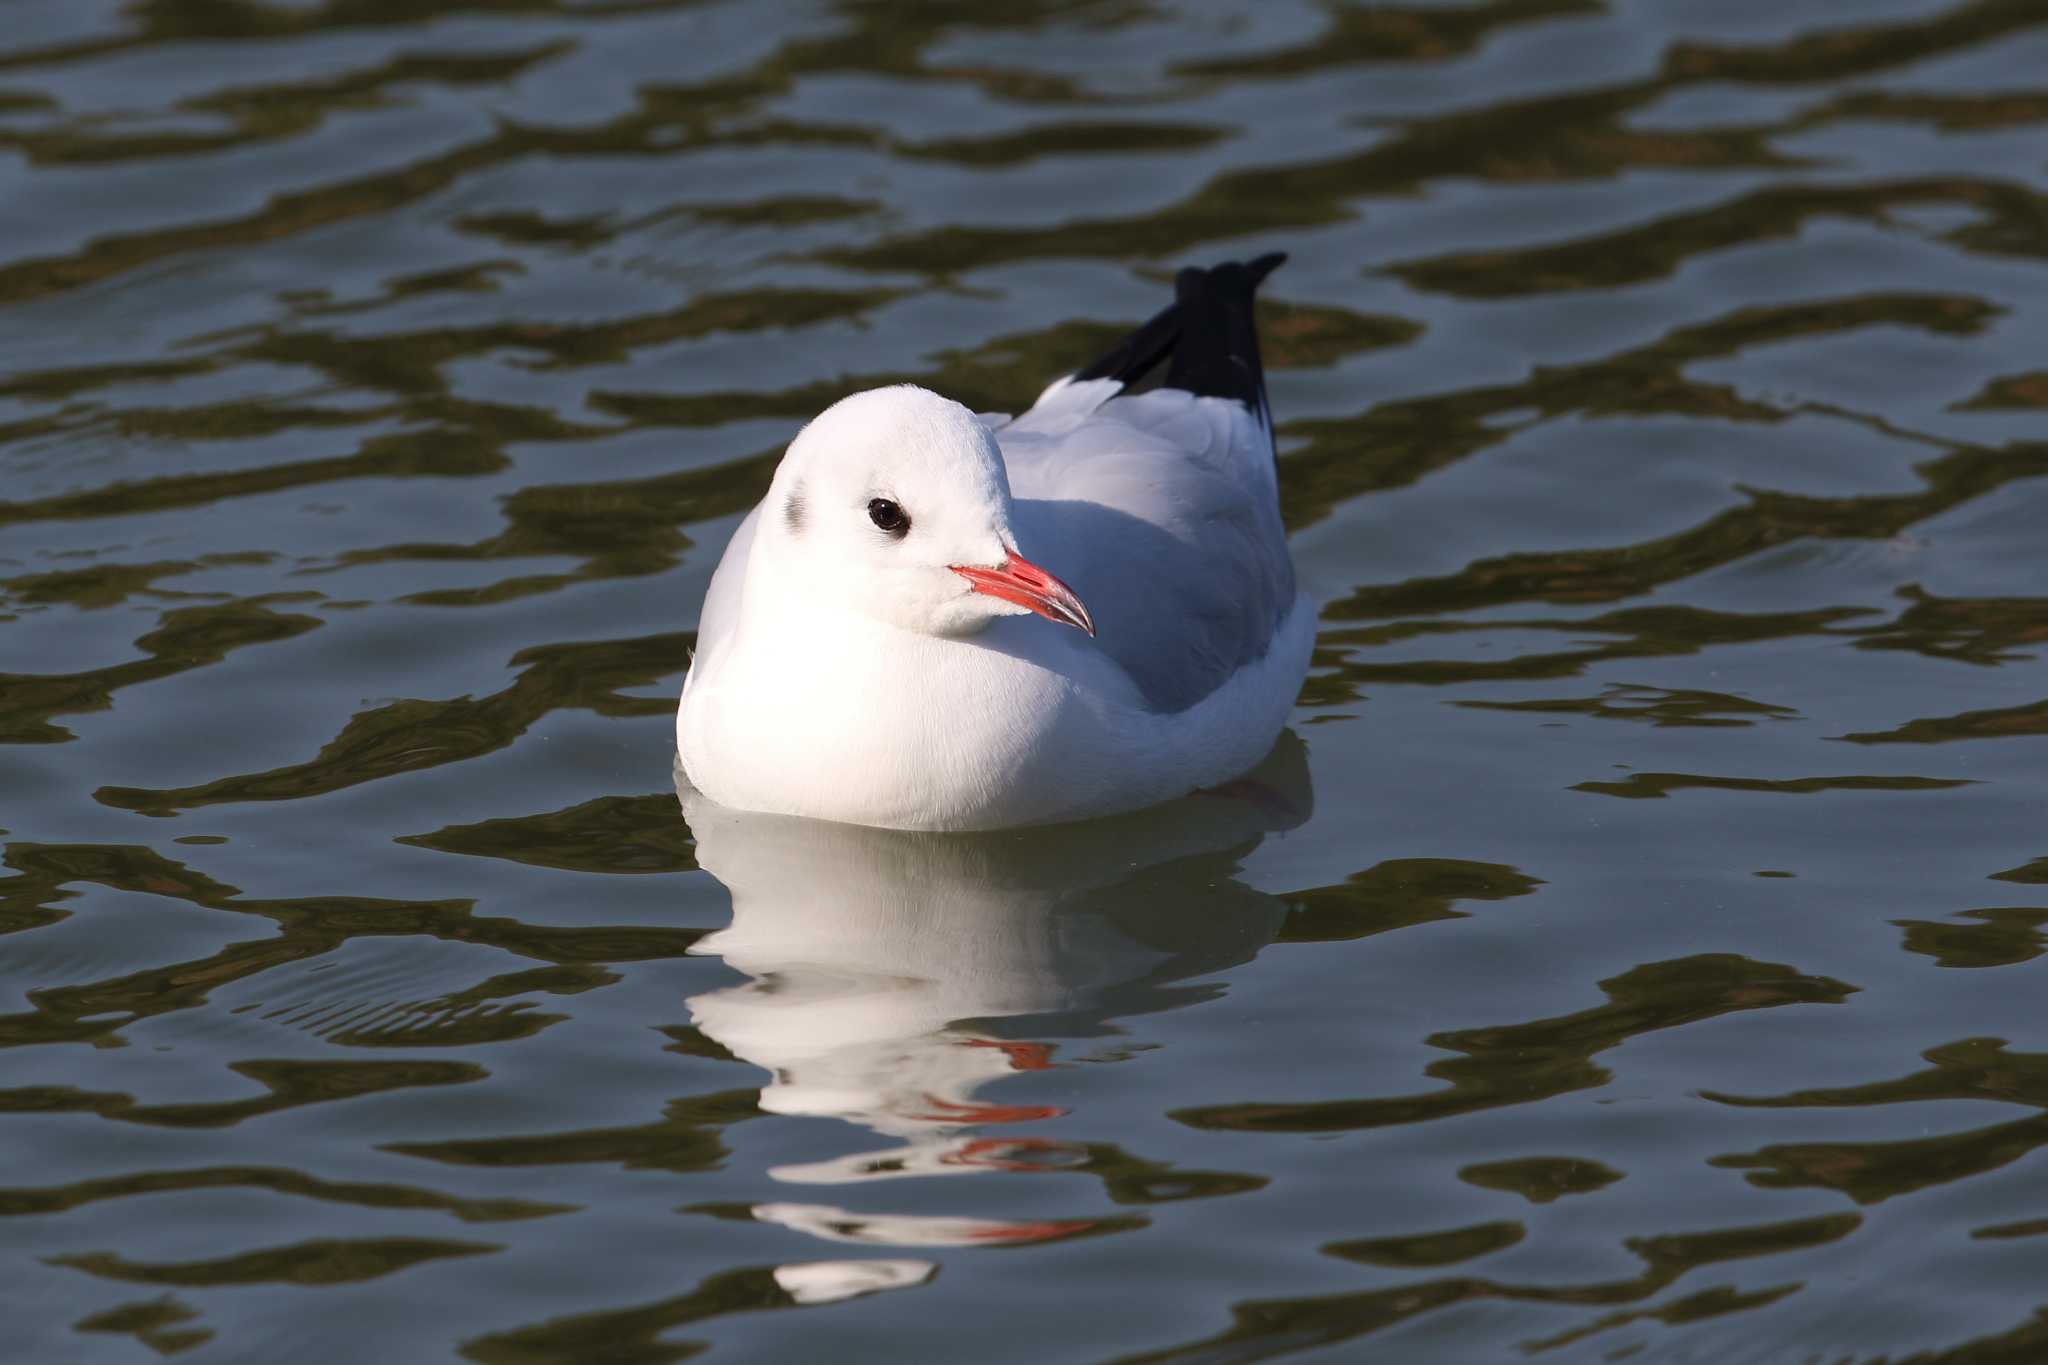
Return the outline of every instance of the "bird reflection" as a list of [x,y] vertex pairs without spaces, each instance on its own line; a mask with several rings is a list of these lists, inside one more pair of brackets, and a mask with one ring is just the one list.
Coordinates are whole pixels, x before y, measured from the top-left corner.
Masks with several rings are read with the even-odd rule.
[[[696,1028],[735,1055],[772,1073],[758,1100],[765,1112],[845,1120],[881,1137],[883,1145],[826,1160],[776,1166],[768,1174],[791,1185],[818,1186],[922,1176],[1055,1167],[1080,1149],[1027,1131],[1065,1110],[981,1093],[1000,1078],[1062,1066],[1061,1047],[1117,1032],[1110,1020],[1195,1003],[1222,988],[1191,981],[1248,960],[1278,932],[1284,905],[1235,879],[1242,859],[1268,835],[1304,821],[1311,802],[1304,748],[1290,732],[1257,770],[1226,787],[1133,815],[1057,828],[966,834],[896,832],[728,810],[678,783],[700,863],[731,891],[732,924],[702,939],[693,952],[717,955],[751,979],[689,1000]],[[1093,1224],[849,1213],[825,1203],[757,1204],[753,1216],[838,1241],[901,1247],[1048,1240]]]

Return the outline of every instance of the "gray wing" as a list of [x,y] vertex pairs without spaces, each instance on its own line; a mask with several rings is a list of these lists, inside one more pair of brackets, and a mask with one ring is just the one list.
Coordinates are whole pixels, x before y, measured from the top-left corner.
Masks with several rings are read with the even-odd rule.
[[1098,645],[1126,670],[1154,710],[1182,711],[1207,696],[1239,668],[1260,658],[1296,598],[1294,572],[1279,514],[1271,433],[1243,402],[1167,388],[1127,397],[1114,379],[1061,381],[1013,423],[992,425],[1005,457],[1014,496],[1018,550],[1073,586],[1096,620]]

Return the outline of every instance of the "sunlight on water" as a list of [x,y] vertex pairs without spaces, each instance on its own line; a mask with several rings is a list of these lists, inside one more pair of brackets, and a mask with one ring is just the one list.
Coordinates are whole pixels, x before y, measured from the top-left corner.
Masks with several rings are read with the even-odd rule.
[[[2048,936],[2048,14],[2036,0],[1023,3],[1004,7],[671,0],[17,0],[0,41],[0,1020],[4,1358],[10,1360],[789,1360],[2016,1361],[2048,1358],[2048,1033],[2040,1006]],[[1152,812],[1062,830],[922,837],[733,814],[673,785],[673,714],[706,579],[799,423],[852,389],[912,379],[985,411],[1012,411],[1158,307],[1175,266],[1288,251],[1261,304],[1288,527],[1322,630],[1290,734],[1248,780]]]

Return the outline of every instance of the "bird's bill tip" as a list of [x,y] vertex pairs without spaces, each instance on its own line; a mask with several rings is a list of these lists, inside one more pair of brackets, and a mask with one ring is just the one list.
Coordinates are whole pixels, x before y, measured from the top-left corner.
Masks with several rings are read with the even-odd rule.
[[1091,616],[1077,595],[1057,577],[1011,551],[1001,564],[993,568],[955,564],[949,568],[969,582],[973,591],[1021,606],[1050,620],[1079,628],[1092,637],[1096,634]]

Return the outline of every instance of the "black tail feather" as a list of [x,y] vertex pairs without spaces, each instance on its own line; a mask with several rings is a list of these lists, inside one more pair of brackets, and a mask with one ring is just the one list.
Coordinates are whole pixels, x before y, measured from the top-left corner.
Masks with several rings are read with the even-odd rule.
[[1116,346],[1073,376],[1075,380],[1111,379],[1128,386],[1134,386],[1161,363],[1174,348],[1180,337],[1180,313],[1178,304],[1172,304],[1118,342]]
[[1247,263],[1231,261],[1207,269],[1188,267],[1177,274],[1175,303],[1132,332],[1106,354],[1074,375],[1077,380],[1109,378],[1133,386],[1163,361],[1169,362],[1164,385],[1200,395],[1230,398],[1244,403],[1269,427],[1270,422],[1256,333],[1253,299],[1258,285],[1287,258],[1274,252]]

